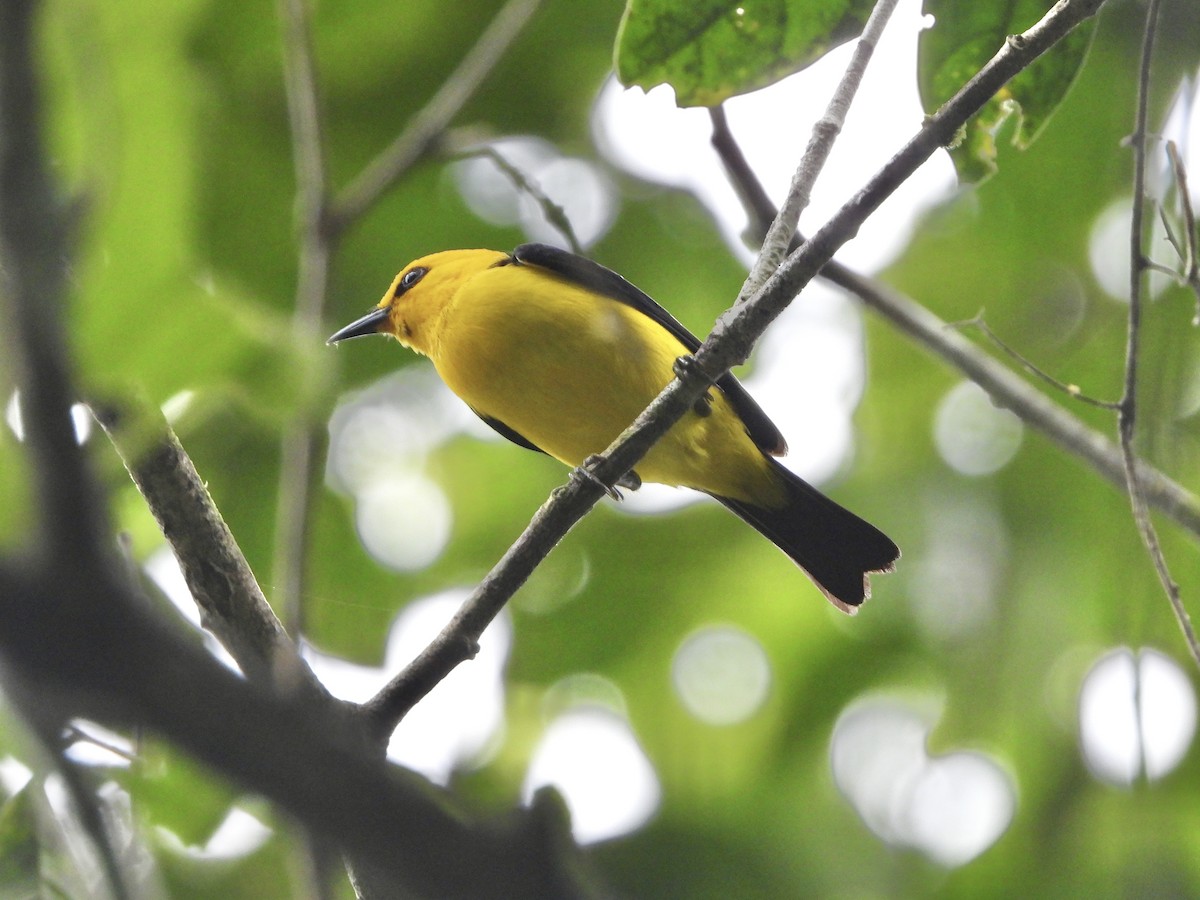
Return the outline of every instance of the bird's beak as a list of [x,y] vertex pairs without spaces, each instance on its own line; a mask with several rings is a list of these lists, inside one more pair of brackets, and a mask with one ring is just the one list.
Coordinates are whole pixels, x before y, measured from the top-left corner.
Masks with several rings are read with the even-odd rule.
[[359,319],[342,328],[327,339],[327,344],[334,344],[343,340],[373,334],[379,333],[388,321],[389,311],[387,307],[376,309]]

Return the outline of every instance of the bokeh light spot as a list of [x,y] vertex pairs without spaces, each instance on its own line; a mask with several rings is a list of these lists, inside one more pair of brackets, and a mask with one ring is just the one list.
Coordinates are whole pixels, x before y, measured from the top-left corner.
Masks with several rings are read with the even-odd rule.
[[935,444],[944,461],[958,472],[972,476],[989,475],[1001,469],[1014,457],[1022,442],[1024,427],[1020,419],[1010,411],[996,407],[985,391],[973,382],[963,381],[949,391],[938,406],[934,423]]
[[771,684],[771,670],[765,651],[759,642],[740,629],[729,625],[717,625],[704,627],[685,638],[674,656],[672,667],[672,680],[676,691],[686,709],[699,720],[711,725],[731,725],[746,720],[760,709],[767,698]]
[[[582,247],[590,246],[606,233],[615,218],[615,194],[608,180],[598,168],[585,160],[561,156],[551,144],[535,137],[510,137],[492,143],[489,147],[561,211]],[[521,186],[489,156],[474,156],[461,160],[453,169],[456,184],[464,200],[476,215],[492,224],[504,226],[519,225],[528,238],[569,249],[563,233],[548,220],[544,203]]]
[[179,856],[199,861],[236,860],[248,856],[263,846],[274,833],[273,829],[251,813],[239,806],[233,806],[227,812],[225,817],[203,845],[186,844],[172,831],[159,825],[154,829],[164,847]]
[[[4,417],[7,424],[18,442],[24,442],[25,430],[22,415],[22,408],[20,390],[13,390],[6,405]],[[84,444],[91,436],[93,423],[93,419],[89,409],[83,403],[75,403],[70,408],[70,414],[77,444]]]
[[344,397],[330,420],[330,446],[325,477],[330,486],[355,496],[355,525],[366,550],[380,562],[402,572],[423,568],[437,559],[449,540],[453,519],[450,503],[440,487],[422,473],[428,454],[452,437],[463,432],[470,414],[428,366],[415,366],[377,381],[365,390]]
[[449,541],[453,517],[449,502],[438,485],[417,473],[399,473],[384,480],[378,480],[357,494],[355,521],[359,536],[368,552],[378,561],[400,571],[412,571],[424,568],[437,559]]
[[[1088,254],[1093,276],[1106,295],[1115,300],[1128,303],[1130,293],[1130,237],[1132,210],[1132,200],[1128,197],[1111,202],[1097,217],[1089,237]],[[1167,246],[1163,227],[1158,215],[1150,216],[1149,233],[1146,246],[1157,248]],[[1153,298],[1162,293],[1171,283],[1170,277],[1164,273],[1152,271],[1148,281],[1148,295]]]
[[653,814],[659,805],[661,790],[657,775],[627,721],[611,709],[585,704],[560,714],[547,727],[531,759],[522,792],[526,802],[530,801],[536,790],[544,785],[553,785],[561,794],[571,814],[573,835],[580,844],[588,844],[626,834],[642,826]]
[[1196,698],[1191,682],[1175,662],[1155,649],[1143,649],[1137,654],[1123,646],[1107,653],[1097,660],[1085,678],[1080,693],[1080,741],[1085,761],[1095,776],[1112,784],[1129,785],[1143,775],[1151,781],[1161,778],[1170,772],[1181,762],[1192,742],[1196,727]]
[[942,487],[925,495],[922,512],[925,526],[924,549],[911,562],[909,572],[913,610],[917,622],[929,639],[951,641],[969,637],[992,622],[996,613],[996,593],[1007,568],[1009,541],[1007,529],[995,505],[977,492]]
[[[439,784],[446,784],[454,771],[466,765],[481,765],[502,734],[504,719],[504,670],[512,640],[512,629],[507,612],[502,612],[483,632],[475,658],[458,666],[406,715],[390,739],[388,758],[415,770]],[[366,702],[433,640],[455,614],[470,592],[457,589],[414,600],[399,613],[390,628],[383,666],[361,666],[304,644],[302,653],[321,682],[338,698],[354,702]]]
[[831,763],[835,782],[871,830],[892,845],[914,848],[945,867],[961,866],[989,848],[1009,826],[1015,812],[1016,791],[1006,771],[988,755],[975,751],[959,751],[931,758],[926,748],[933,717],[892,701],[874,700],[856,704],[840,715],[831,740]]

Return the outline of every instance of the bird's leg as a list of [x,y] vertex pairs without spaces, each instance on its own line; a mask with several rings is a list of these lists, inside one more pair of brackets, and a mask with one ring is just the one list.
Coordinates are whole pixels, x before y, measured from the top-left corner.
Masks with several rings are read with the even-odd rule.
[[618,479],[615,486],[610,487],[596,476],[594,469],[604,462],[605,458],[599,454],[593,454],[585,459],[576,471],[604,489],[607,494],[614,500],[619,501],[623,499],[618,487],[634,491],[640,488],[642,481],[635,471],[631,470]]
[[[682,380],[699,375],[715,387],[716,382],[711,379],[696,365],[694,356],[689,354],[678,358],[674,361],[673,368],[674,374]],[[707,391],[693,402],[692,411],[700,417],[706,417],[711,414],[712,398],[711,394]]]

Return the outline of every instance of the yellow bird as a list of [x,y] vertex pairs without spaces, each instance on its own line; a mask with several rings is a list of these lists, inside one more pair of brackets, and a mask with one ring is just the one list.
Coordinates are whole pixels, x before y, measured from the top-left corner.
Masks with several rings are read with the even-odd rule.
[[[673,378],[676,359],[696,351],[701,342],[655,301],[614,272],[590,260],[547,245],[525,243],[510,254],[488,250],[451,250],[422,257],[399,273],[375,310],[330,336],[328,343],[381,332],[431,359],[444,382],[488,424],[511,441],[574,466],[603,451]],[[642,481],[689,487],[711,495],[782,549],[839,609],[852,614],[869,594],[868,573],[893,571],[900,550],[885,534],[829,499],[771,458],[787,452],[783,436],[731,373],[727,375],[651,449],[621,485],[634,488]]]

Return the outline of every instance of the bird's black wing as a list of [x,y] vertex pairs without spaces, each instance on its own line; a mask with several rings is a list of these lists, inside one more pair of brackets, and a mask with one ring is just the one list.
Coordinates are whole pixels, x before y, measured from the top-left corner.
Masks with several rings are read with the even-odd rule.
[[[693,353],[701,347],[701,341],[657,302],[617,273],[589,259],[546,244],[526,243],[517,247],[510,256],[512,262],[537,266],[548,270],[571,282],[636,309],[663,327]],[[764,453],[779,456],[787,453],[787,444],[782,434],[732,373],[727,373],[715,382],[740,417],[750,437]],[[495,423],[488,422],[500,431]]]
[[472,411],[486,424],[506,439],[524,448],[541,453],[546,452],[500,420],[482,413],[470,406]]

